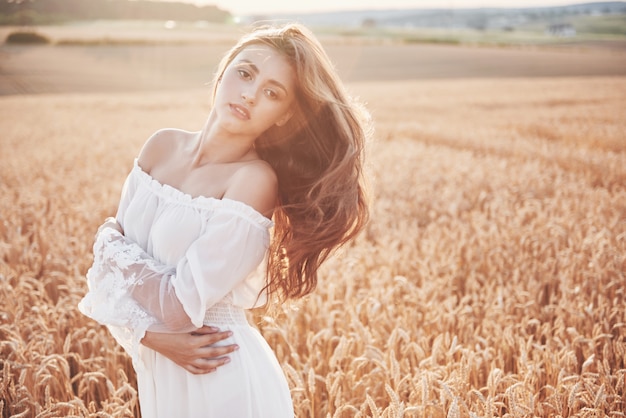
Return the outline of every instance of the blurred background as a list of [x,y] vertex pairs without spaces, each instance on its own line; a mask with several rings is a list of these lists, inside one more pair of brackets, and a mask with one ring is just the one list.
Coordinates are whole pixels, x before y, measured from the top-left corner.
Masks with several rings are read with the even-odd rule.
[[513,0],[319,0],[164,2],[137,0],[0,0],[0,339],[0,417],[139,417],[135,375],[129,358],[106,331],[75,309],[87,289],[84,276],[92,261],[93,235],[104,218],[115,213],[123,181],[146,138],[163,127],[199,130],[208,115],[209,82],[221,57],[241,35],[257,25],[294,20],[307,24],[318,36],[350,90],[365,103],[375,122],[375,134],[366,151],[372,216],[364,234],[325,264],[316,292],[275,316],[251,317],[275,352],[288,377],[297,417],[433,417],[622,416],[626,406],[626,53],[626,3]]

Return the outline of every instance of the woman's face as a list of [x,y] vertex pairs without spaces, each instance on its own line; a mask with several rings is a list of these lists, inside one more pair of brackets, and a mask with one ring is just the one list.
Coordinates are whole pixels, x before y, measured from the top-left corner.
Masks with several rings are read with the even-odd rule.
[[260,44],[249,46],[242,50],[225,69],[217,89],[214,104],[214,109],[224,127],[234,134],[250,135],[256,138],[273,125],[283,125],[292,116],[295,99],[295,88],[296,84],[294,70],[285,57],[270,46]]

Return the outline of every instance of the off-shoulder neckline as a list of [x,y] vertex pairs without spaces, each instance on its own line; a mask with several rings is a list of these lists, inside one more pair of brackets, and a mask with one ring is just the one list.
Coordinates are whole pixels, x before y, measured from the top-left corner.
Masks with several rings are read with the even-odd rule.
[[188,204],[197,204],[201,206],[213,209],[217,207],[232,210],[248,217],[265,227],[269,227],[273,226],[273,221],[262,214],[251,206],[243,202],[237,200],[226,198],[219,198],[203,196],[193,196],[171,185],[161,182],[153,177],[140,166],[136,157],[133,166],[133,171],[137,173],[145,181],[155,189],[160,191],[165,195],[171,198],[175,198]]

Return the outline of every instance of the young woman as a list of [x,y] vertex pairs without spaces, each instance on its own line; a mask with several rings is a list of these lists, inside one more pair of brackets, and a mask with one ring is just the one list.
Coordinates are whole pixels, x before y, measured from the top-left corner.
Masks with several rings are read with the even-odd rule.
[[[99,228],[94,245],[94,262],[87,275],[89,291],[79,306],[82,312],[106,326],[132,357],[137,374],[140,404],[143,417],[294,417],[288,384],[274,355],[259,333],[247,323],[244,310],[306,295],[316,287],[318,268],[332,251],[354,237],[365,224],[368,213],[362,185],[362,152],[367,133],[367,113],[348,97],[320,43],[303,26],[292,24],[279,27],[261,28],[242,38],[222,60],[214,81],[212,109],[201,132],[166,129],[158,131],[145,143],[124,185],[118,213]],[[254,273],[265,258],[264,275]]]

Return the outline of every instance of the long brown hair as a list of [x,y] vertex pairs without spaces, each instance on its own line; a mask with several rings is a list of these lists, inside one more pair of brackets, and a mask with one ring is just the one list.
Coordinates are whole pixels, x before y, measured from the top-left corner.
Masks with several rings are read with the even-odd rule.
[[303,297],[315,289],[317,282],[317,270],[333,251],[353,238],[364,227],[369,215],[364,190],[362,161],[365,142],[369,133],[369,116],[362,106],[348,95],[331,62],[319,42],[309,30],[298,24],[288,24],[283,26],[258,28],[241,39],[222,60],[214,81],[214,95],[219,80],[226,68],[243,49],[253,44],[262,44],[270,46],[283,55],[293,67],[297,84],[294,114],[285,125],[271,127],[256,140],[255,147],[259,155],[272,166],[278,176],[279,204],[274,213],[274,228],[266,267],[267,283],[266,290],[282,299]]

